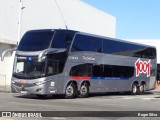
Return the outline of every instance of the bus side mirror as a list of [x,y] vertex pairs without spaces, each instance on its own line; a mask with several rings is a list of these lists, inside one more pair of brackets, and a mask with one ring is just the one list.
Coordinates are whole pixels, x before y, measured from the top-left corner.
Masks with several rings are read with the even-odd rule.
[[62,49],[50,48],[51,49],[47,49],[41,52],[38,56],[38,62],[42,62],[44,56],[49,53],[53,53],[62,52],[66,51],[66,49]]
[[42,62],[45,55],[49,52],[53,51],[54,52],[58,50],[55,49],[47,49],[43,51],[39,54],[38,58],[38,62]]
[[1,56],[1,61],[3,61],[6,54],[10,52],[11,52],[11,54],[17,49],[15,48],[13,49],[9,49],[4,51]]

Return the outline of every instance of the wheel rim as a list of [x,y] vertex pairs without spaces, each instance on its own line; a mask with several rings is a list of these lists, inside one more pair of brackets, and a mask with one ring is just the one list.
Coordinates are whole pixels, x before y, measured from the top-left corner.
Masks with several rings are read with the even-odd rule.
[[137,92],[137,88],[135,84],[133,87],[133,93],[135,94]]
[[85,95],[87,93],[87,89],[86,86],[82,86],[80,90],[80,94],[83,95]]
[[68,96],[72,96],[74,92],[74,90],[72,86],[68,86],[66,90],[66,95]]
[[143,92],[144,90],[144,85],[142,85],[144,84],[140,85],[140,92]]

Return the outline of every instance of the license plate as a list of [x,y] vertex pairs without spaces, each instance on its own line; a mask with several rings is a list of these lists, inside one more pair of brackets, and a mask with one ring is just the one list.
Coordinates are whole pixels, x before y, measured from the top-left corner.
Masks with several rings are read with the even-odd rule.
[[27,94],[27,91],[21,91],[22,94]]
[[26,80],[20,80],[20,83],[26,83]]

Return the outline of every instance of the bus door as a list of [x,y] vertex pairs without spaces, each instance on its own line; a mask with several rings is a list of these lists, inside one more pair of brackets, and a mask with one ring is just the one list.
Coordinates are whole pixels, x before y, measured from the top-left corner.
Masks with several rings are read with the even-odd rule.
[[111,92],[117,91],[117,83],[118,85],[117,77],[115,77],[114,66],[112,65],[103,65],[101,71],[101,82],[100,83],[101,89],[103,92],[107,92],[108,90],[108,92],[113,91]]
[[93,64],[92,70],[93,72],[92,71],[91,84],[91,88],[93,88],[93,91],[96,92],[101,92],[101,84],[100,86],[101,80],[101,68],[102,66],[97,64]]

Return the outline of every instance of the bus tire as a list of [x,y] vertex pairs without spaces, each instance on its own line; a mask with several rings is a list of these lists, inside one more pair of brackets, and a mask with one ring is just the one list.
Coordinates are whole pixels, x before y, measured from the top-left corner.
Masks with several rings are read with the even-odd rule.
[[75,98],[77,89],[76,88],[75,84],[73,83],[69,84],[68,84],[65,91],[65,97],[66,99],[70,99]]
[[81,85],[78,96],[80,98],[87,98],[89,95],[89,85],[86,83],[85,83]]
[[137,83],[134,82],[132,85],[131,93],[132,95],[136,95],[138,92],[138,87]]
[[138,93],[141,94],[143,94],[145,90],[145,83],[141,83],[139,87]]

